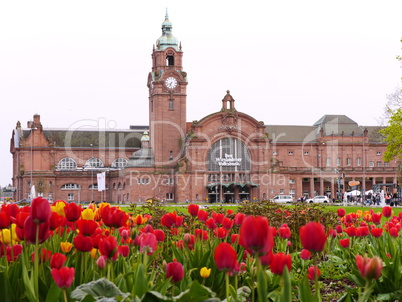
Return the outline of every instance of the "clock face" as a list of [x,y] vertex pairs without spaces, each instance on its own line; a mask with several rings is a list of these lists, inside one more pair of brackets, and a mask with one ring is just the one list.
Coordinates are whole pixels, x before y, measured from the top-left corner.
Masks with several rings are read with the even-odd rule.
[[165,82],[166,87],[170,89],[174,89],[177,85],[177,80],[173,77],[168,77]]

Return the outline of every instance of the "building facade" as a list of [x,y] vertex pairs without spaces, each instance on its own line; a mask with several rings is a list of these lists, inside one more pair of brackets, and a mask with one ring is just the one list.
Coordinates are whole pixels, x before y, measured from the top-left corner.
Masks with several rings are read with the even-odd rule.
[[[397,161],[383,162],[383,155],[386,148],[376,126],[360,126],[345,115],[324,115],[312,126],[269,125],[235,109],[235,100],[228,90],[217,104],[217,111],[190,123],[186,120],[187,97],[187,75],[183,67],[183,50],[181,44],[172,34],[172,25],[167,15],[162,25],[162,34],[153,47],[151,69],[148,75],[147,85],[149,92],[149,126],[133,126],[126,130],[90,129],[46,129],[42,127],[40,116],[36,113],[24,128],[19,121],[12,133],[10,150],[13,157],[13,172],[12,183],[15,188],[14,199],[30,198],[33,185],[37,195],[53,200],[61,199],[73,202],[108,201],[131,203],[140,202],[153,197],[172,202],[191,201],[218,201],[233,202],[243,200],[269,199],[282,193],[296,197],[326,195],[332,198],[339,198],[346,191],[353,189],[363,190],[380,189],[393,192],[398,180],[400,165]],[[99,191],[98,176],[102,177],[102,171],[105,179],[105,189]]]

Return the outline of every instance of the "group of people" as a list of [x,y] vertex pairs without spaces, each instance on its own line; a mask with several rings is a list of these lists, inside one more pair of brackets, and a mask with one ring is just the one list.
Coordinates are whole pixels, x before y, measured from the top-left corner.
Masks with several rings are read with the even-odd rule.
[[[384,198],[385,200],[385,204],[391,206],[399,206],[397,205],[401,202],[400,201],[397,191],[393,194],[389,193],[385,194]],[[379,192],[378,192],[371,194],[370,192],[366,197],[366,205],[380,205],[381,203],[381,193]]]

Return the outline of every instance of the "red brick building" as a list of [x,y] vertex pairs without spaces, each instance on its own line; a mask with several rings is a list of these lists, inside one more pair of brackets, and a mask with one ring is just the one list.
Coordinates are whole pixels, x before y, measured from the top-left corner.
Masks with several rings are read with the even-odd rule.
[[[290,194],[297,198],[301,196],[327,195],[333,198],[350,189],[349,181],[359,181],[358,189],[365,190],[376,188],[393,191],[393,184],[397,183],[399,164],[394,161],[385,163],[382,156],[386,147],[375,126],[360,126],[345,115],[326,115],[310,126],[269,125],[235,109],[235,100],[228,90],[221,101],[217,101],[217,111],[192,123],[186,121],[187,95],[187,75],[183,68],[183,52],[181,44],[172,34],[172,25],[167,16],[162,24],[162,35],[153,47],[151,71],[148,76],[149,102],[149,126],[135,126],[123,131],[103,129],[44,129],[37,113],[24,129],[19,121],[13,131],[10,150],[13,156],[13,186],[17,188],[14,198],[18,200],[30,197],[31,185],[35,185],[36,193],[52,200],[61,199],[77,202],[100,200],[124,202],[136,202],[155,197],[169,201],[233,201],[271,198],[279,194]],[[98,191],[97,175],[105,171],[105,190]]]

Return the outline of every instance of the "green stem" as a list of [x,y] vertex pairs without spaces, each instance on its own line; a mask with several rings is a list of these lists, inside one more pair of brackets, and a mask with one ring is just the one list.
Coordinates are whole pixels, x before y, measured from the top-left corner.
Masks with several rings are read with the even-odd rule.
[[38,283],[39,274],[38,269],[39,271],[39,256],[40,258],[39,251],[39,240],[40,224],[36,224],[36,230],[35,249],[34,268],[33,275],[34,281],[33,279],[34,285],[34,290],[36,299],[39,301],[39,281]]
[[67,290],[63,289],[63,293],[64,299],[65,302],[68,302],[67,293],[66,295],[66,291]]
[[226,273],[225,279],[226,291],[226,301],[229,302],[229,273]]
[[314,273],[315,291],[316,301],[322,301],[320,290],[319,282],[318,279],[318,275],[316,271],[316,269],[318,269],[317,265],[317,261],[318,253],[315,253],[313,262],[314,268]]

